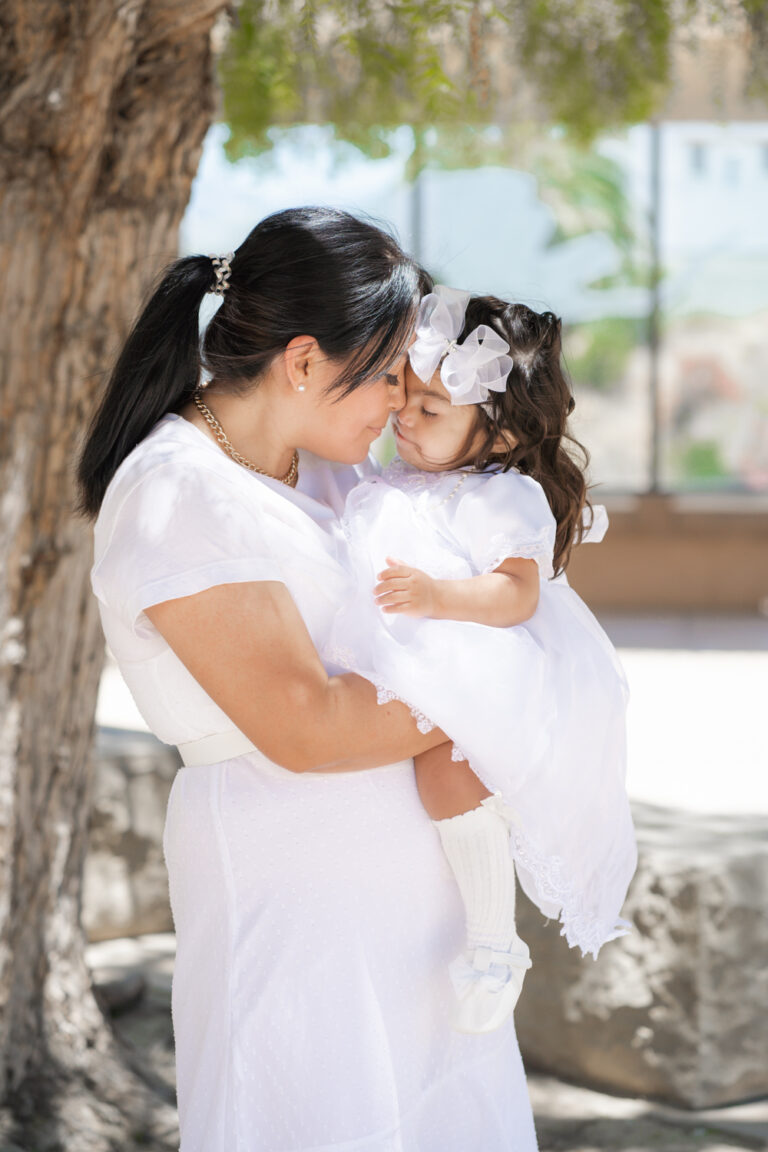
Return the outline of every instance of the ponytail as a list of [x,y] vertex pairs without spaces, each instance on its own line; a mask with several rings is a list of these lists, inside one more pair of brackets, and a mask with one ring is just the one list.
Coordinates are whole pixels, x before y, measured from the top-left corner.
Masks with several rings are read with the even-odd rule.
[[190,256],[178,260],[168,267],[129,335],[110,377],[104,397],[91,423],[78,467],[79,511],[88,516],[95,516],[100,508],[107,486],[122,462],[164,414],[177,410],[192,398],[200,374],[199,307],[214,281],[211,259],[205,256]]
[[419,296],[427,281],[424,271],[401,250],[395,239],[371,223],[336,209],[305,207],[275,213],[258,223],[235,252],[223,302],[206,328],[201,352],[197,313],[204,296],[217,282],[211,257],[191,256],[172,263],[134,326],[110,378],[105,395],[90,428],[79,465],[80,510],[89,517],[98,514],[106,489],[121,463],[167,412],[180,411],[193,397],[203,364],[220,392],[245,395],[262,379],[276,356],[298,335],[313,335],[326,356],[341,366],[330,388],[340,397],[369,381],[401,354],[411,334]]

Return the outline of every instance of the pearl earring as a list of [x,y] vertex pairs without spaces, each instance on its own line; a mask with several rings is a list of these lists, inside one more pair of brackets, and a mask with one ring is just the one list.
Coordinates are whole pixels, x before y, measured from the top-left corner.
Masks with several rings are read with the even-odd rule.
[[307,389],[305,389],[305,385],[302,384],[297,387],[297,391],[302,392],[303,392]]

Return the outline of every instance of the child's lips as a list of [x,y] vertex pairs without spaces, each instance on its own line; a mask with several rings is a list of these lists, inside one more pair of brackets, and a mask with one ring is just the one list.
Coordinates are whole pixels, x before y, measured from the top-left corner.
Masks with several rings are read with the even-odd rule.
[[411,445],[415,446],[414,442],[405,437],[402,433],[398,425],[394,425],[394,429],[396,437]]

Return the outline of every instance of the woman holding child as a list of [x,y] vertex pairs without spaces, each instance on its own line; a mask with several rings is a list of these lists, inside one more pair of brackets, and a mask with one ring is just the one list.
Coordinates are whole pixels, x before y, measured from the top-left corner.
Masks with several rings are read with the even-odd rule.
[[[377,668],[345,669],[377,658],[364,635],[350,664],[338,649],[338,626],[362,590],[343,525],[345,502],[376,481],[367,453],[392,413],[401,414],[401,435],[420,449],[404,381],[436,307],[430,279],[384,232],[345,213],[298,208],[262,220],[230,258],[186,257],[170,267],[128,337],[88,436],[79,471],[83,509],[96,518],[93,581],[108,643],[147,723],[160,739],[179,746],[183,760],[170,794],[163,843],[178,947],[172,994],[182,1152],[534,1152],[537,1144],[512,1013],[530,957],[514,925],[514,860],[521,866],[516,826],[537,803],[529,781],[546,759],[558,713],[546,693],[566,665],[540,658],[549,643],[542,585],[578,539],[586,489],[575,465],[550,494],[506,456],[517,442],[493,408],[512,375],[497,347],[479,368],[462,367],[460,384],[478,397],[462,401],[435,379],[462,420],[463,438],[431,458],[401,452],[413,468],[465,474],[477,506],[474,475],[489,469],[513,484],[500,498],[515,505],[502,553],[441,577],[402,555],[377,577],[375,613],[400,624],[439,624],[443,593],[446,622],[511,637],[509,673],[522,688],[528,660],[531,711],[507,760],[473,773],[474,740],[462,761],[447,725],[376,687]],[[591,923],[596,946],[624,929],[617,916],[633,865],[623,810],[600,817],[619,821],[620,856],[598,828],[583,868],[571,843],[563,859],[580,886],[593,883],[596,867],[616,870]],[[620,671],[581,608],[588,683],[613,687],[608,743],[621,760],[623,690]],[[199,352],[198,308],[209,290],[223,297]],[[463,330],[465,308],[433,367],[477,336]],[[568,904],[564,888],[538,902],[550,913]],[[469,406],[483,404],[489,427],[468,421]],[[617,797],[621,763],[601,775]]]

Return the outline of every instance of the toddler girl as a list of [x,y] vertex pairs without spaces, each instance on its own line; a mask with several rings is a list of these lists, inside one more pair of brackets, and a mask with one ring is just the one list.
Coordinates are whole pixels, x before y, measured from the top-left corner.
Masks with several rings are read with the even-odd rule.
[[563,443],[573,401],[560,364],[560,321],[551,314],[439,286],[422,300],[406,373],[407,403],[394,419],[398,456],[380,475],[361,482],[348,496],[342,525],[357,590],[336,622],[325,657],[374,681],[381,700],[406,701],[425,731],[437,723],[454,744],[415,758],[416,784],[454,872],[466,910],[467,948],[449,966],[457,1000],[452,1026],[463,1032],[486,1032],[498,1027],[514,1009],[531,958],[515,927],[515,864],[522,888],[546,916],[559,916],[567,943],[595,956],[604,942],[626,933],[630,925],[618,916],[636,865],[635,839],[625,787],[627,683],[612,643],[564,575],[574,543],[602,539],[608,520],[600,505],[587,524],[585,475]]

